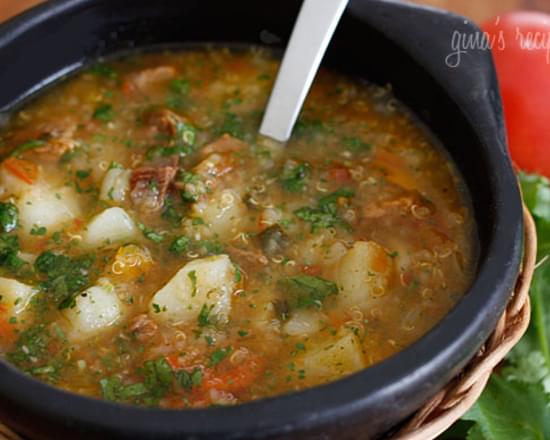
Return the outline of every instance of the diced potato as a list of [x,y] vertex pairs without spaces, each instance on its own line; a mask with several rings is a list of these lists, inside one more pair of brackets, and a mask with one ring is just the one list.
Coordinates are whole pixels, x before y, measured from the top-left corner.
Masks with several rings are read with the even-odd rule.
[[294,249],[294,258],[306,265],[316,265],[327,266],[333,264],[341,258],[346,253],[347,249],[344,245],[336,240],[334,231],[330,230],[325,230],[312,236],[305,240],[298,242]]
[[6,170],[4,166],[0,166],[0,196],[4,196],[8,195],[19,196],[30,189],[32,185],[13,175],[13,174]]
[[116,293],[114,286],[106,279],[100,279],[98,284],[87,289],[76,297],[76,306],[67,310],[64,315],[69,320],[70,328],[67,335],[69,339],[74,341],[83,340],[91,337],[110,327],[117,322],[122,315],[122,305]]
[[48,233],[60,229],[68,223],[81,215],[81,210],[78,196],[72,188],[67,187],[53,188],[36,185],[29,190],[28,189],[16,203],[19,211],[21,227],[24,232],[29,233],[34,226],[47,228]]
[[231,296],[236,284],[234,267],[227,255],[220,255],[194,260],[188,263],[160,290],[154,296],[150,303],[150,316],[156,320],[169,323],[175,323],[196,322],[202,309],[209,310],[208,316],[219,322],[227,322],[231,307]]
[[387,293],[389,281],[393,268],[393,262],[386,252],[383,247],[372,241],[367,242],[357,241],[340,261],[337,268],[337,281],[340,291],[338,296],[338,300],[342,305],[347,307],[356,306],[362,309],[366,307],[369,299],[382,296]]
[[130,170],[126,170],[119,168],[114,168],[107,171],[103,180],[100,192],[100,199],[110,203],[119,203],[125,200],[129,187],[130,178],[132,173]]
[[312,310],[296,310],[285,323],[283,329],[286,334],[293,336],[309,336],[319,331],[322,326],[322,316],[318,311]]
[[121,208],[117,207],[113,207],[105,210],[93,218],[88,225],[85,233],[83,237],[83,243],[95,247],[111,243],[118,243],[130,240],[135,238],[138,231],[134,222],[126,212]]
[[199,201],[193,205],[192,216],[196,218],[201,218],[205,223],[207,227],[203,228],[212,234],[216,234],[222,239],[227,238],[231,238],[239,233],[243,228],[247,219],[247,209],[240,197],[236,192],[230,189],[215,192],[209,199]]
[[31,299],[38,291],[37,289],[13,279],[0,277],[0,311],[7,313],[8,316],[19,316],[25,311]]
[[298,360],[299,365],[303,366],[307,380],[318,380],[322,381],[339,378],[344,375],[350,374],[360,370],[366,367],[364,356],[360,342],[357,336],[353,333],[349,332],[332,341],[327,341],[315,347],[309,347],[306,343],[306,352],[301,359]]

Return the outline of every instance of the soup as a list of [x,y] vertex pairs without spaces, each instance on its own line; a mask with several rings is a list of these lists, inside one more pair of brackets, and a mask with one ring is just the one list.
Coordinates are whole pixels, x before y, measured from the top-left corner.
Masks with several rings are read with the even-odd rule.
[[216,49],[179,52],[140,54],[107,64],[98,64],[59,85],[14,114],[1,136],[0,195],[0,347],[6,360],[28,374],[75,393],[131,404],[175,408],[229,405],[298,390],[332,381],[371,366],[408,346],[432,328],[455,304],[473,280],[477,250],[473,217],[458,172],[433,139],[393,97],[390,90],[359,82],[327,71],[320,72],[287,146],[256,135],[279,62],[261,49],[242,52]]

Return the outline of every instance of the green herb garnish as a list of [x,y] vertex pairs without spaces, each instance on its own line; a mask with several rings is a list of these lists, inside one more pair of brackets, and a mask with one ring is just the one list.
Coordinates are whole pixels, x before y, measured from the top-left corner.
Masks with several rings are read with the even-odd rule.
[[338,288],[335,283],[316,276],[304,275],[298,275],[293,277],[287,278],[279,281],[279,286],[284,293],[290,309],[299,309],[315,307],[321,308],[324,300],[329,296],[338,294]]
[[114,119],[115,115],[115,113],[112,105],[108,104],[101,104],[94,110],[93,117],[95,119],[104,122],[108,122]]

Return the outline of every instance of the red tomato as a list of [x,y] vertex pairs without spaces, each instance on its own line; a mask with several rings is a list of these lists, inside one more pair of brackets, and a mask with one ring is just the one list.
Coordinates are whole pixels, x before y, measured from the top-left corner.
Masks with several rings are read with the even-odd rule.
[[550,15],[536,12],[513,12],[487,22],[482,25],[483,30],[488,34],[496,64],[503,100],[511,154],[514,161],[519,167],[527,171],[540,173],[550,177]]

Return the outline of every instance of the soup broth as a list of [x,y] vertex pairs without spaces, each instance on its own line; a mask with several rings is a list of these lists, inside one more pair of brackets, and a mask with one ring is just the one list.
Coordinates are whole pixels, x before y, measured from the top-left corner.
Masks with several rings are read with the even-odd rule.
[[136,55],[109,63],[101,63],[69,79],[18,111],[0,134],[0,348],[6,360],[36,378],[77,393],[130,404],[176,408],[234,404],[323,384],[369,367],[410,345],[434,326],[464,294],[472,280],[476,264],[475,223],[459,174],[434,140],[395,99],[387,88],[370,85],[327,71],[320,72],[287,146],[257,136],[258,128],[278,67],[278,60],[262,50],[235,51],[214,49]]

